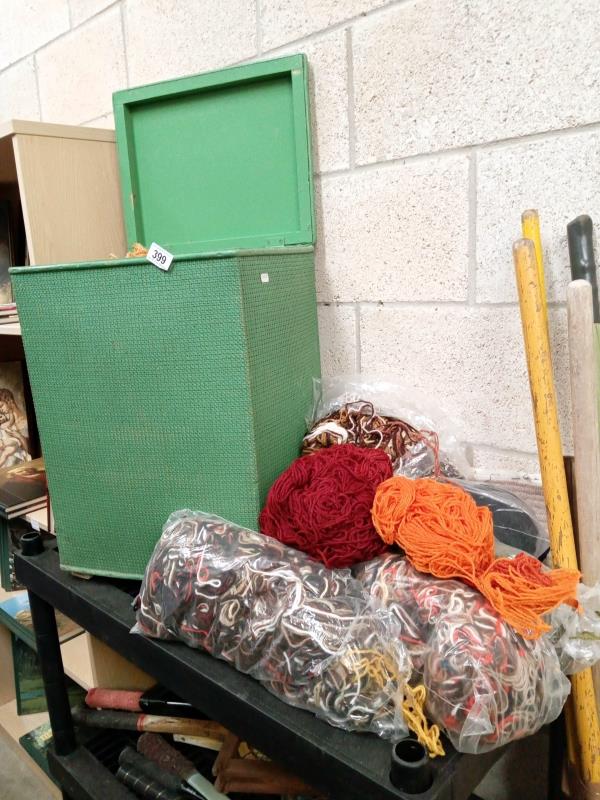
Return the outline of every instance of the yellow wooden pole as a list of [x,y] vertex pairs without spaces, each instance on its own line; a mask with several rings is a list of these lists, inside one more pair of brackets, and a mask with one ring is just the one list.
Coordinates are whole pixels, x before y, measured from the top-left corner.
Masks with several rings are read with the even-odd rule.
[[[525,346],[544,495],[548,516],[548,524],[553,562],[557,567],[577,569],[577,560],[564,466],[550,353],[548,329],[543,316],[543,303],[535,247],[531,240],[523,239],[516,242],[513,249]],[[588,669],[572,677],[572,693],[582,776],[587,788],[587,798],[597,797],[600,790],[600,729],[595,701],[591,670]]]
[[[549,326],[545,280],[545,273],[539,214],[536,209],[528,209],[521,214],[522,238],[531,240],[534,245],[537,269],[538,282],[540,288],[543,323],[549,335]],[[567,758],[575,770],[579,772],[579,761],[577,747],[577,738],[572,696],[570,695],[565,706],[565,721],[567,740]]]
[[549,330],[548,322],[547,301],[543,255],[539,215],[537,210],[530,209],[523,212],[521,216],[522,230],[523,238],[531,240],[534,244],[538,275],[538,279],[542,298],[543,318],[547,330]]

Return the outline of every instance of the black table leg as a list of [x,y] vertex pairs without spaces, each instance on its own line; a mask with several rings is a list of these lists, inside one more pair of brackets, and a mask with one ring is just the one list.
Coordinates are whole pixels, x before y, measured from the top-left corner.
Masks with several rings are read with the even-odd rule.
[[47,700],[48,710],[53,736],[55,753],[60,756],[70,754],[76,747],[75,735],[72,721],[54,608],[29,590],[29,600],[37,647]]
[[563,800],[564,796],[562,789],[562,778],[563,768],[566,752],[566,735],[564,717],[564,712],[550,725],[549,736],[548,789],[547,794],[548,800]]

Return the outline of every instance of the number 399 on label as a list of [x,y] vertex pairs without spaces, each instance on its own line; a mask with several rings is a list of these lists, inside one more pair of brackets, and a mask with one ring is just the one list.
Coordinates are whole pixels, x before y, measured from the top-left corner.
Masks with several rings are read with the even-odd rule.
[[159,245],[153,242],[150,247],[146,256],[146,259],[160,269],[164,271],[168,271],[171,265],[173,258],[173,254],[163,248]]

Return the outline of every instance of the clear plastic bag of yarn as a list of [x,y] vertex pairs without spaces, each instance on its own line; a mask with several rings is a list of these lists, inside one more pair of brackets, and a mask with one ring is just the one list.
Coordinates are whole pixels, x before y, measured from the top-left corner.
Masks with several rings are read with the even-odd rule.
[[261,682],[263,686],[288,704],[309,710],[331,724],[348,730],[373,732],[385,738],[398,738],[407,732],[402,713],[403,688],[411,669],[407,652],[396,633],[392,614],[379,607],[372,609],[368,595],[348,570],[329,570],[320,563],[270,537],[240,527],[212,514],[180,510],[169,517],[149,562],[137,601],[137,623],[133,631],[163,639],[176,639],[205,650]]
[[306,419],[308,432],[303,441],[303,453],[311,452],[316,448],[333,444],[355,443],[360,446],[379,447],[386,450],[392,459],[395,473],[413,477],[423,477],[435,473],[437,453],[442,474],[457,477],[469,477],[471,472],[460,437],[458,425],[426,395],[395,380],[366,375],[356,374],[327,377],[314,380],[313,405]]
[[484,482],[478,483],[456,479],[451,480],[467,491],[479,506],[488,506],[492,512],[496,556],[501,557],[514,555],[521,550],[543,561],[550,549],[548,530],[531,505],[512,491],[491,483]]
[[534,733],[559,715],[570,689],[569,681],[561,671],[556,651],[546,636],[532,641],[524,639],[499,617],[480,593],[457,580],[442,580],[417,572],[403,556],[386,555],[355,568],[355,574],[377,603],[394,615],[401,641],[405,644],[413,663],[414,672],[411,682],[423,682],[427,692],[425,710],[428,717],[442,728],[456,749],[465,753],[483,753]]
[[548,635],[558,653],[562,670],[568,675],[575,674],[600,662],[600,582],[591,587],[580,584],[578,590],[579,609],[563,603],[551,612],[550,619],[552,630]]

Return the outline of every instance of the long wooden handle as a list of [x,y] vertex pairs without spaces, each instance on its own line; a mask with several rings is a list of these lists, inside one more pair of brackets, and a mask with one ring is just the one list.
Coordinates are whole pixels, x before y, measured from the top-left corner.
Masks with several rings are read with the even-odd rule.
[[131,713],[126,711],[104,710],[93,710],[85,708],[76,708],[72,710],[73,718],[77,723],[91,727],[159,733],[181,734],[193,736],[207,737],[221,741],[225,739],[228,732],[224,727],[214,721]]
[[[577,569],[576,551],[568,498],[551,361],[548,331],[542,312],[543,304],[534,244],[529,240],[523,239],[516,242],[513,249],[526,355],[528,368],[538,449],[545,501],[548,514],[548,523],[553,562],[558,567]],[[600,731],[596,709],[591,670],[587,669],[572,678],[576,728],[580,748],[582,777],[594,792],[600,788]]]
[[302,795],[311,796],[318,795],[319,792],[299,778],[289,773],[284,769],[275,763],[253,760],[231,759],[219,773],[218,779],[223,791],[228,793],[238,791],[250,793],[261,793],[285,795]]
[[547,299],[545,281],[545,275],[540,221],[538,211],[534,209],[528,209],[522,213],[521,220],[523,238],[531,240],[534,245],[539,283],[542,301],[542,314],[545,326],[548,330]]
[[[584,582],[590,586],[600,580],[600,431],[598,425],[598,395],[597,358],[593,316],[593,290],[591,284],[584,279],[572,281],[567,291],[572,417],[574,453],[575,488],[580,565]],[[592,669],[597,709],[600,712],[600,663]]]
[[592,286],[585,280],[576,280],[569,285],[567,294],[573,437],[574,443],[574,464],[580,560],[583,581],[590,586],[600,579],[600,435],[598,427],[598,409],[597,402],[598,388],[595,337],[593,325]]
[[233,733],[229,733],[225,739],[221,749],[214,762],[212,769],[212,775],[217,776],[222,768],[225,767],[230,760],[238,755],[239,746],[241,742],[241,739]]
[[240,779],[255,779],[264,778],[273,781],[278,780],[283,781],[295,779],[302,787],[298,793],[303,793],[305,789],[312,790],[308,784],[287,771],[278,764],[271,762],[252,759],[238,759],[230,759],[223,771],[227,778]]

